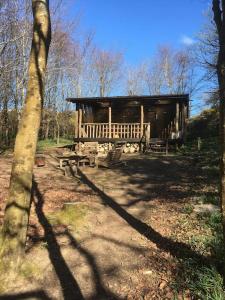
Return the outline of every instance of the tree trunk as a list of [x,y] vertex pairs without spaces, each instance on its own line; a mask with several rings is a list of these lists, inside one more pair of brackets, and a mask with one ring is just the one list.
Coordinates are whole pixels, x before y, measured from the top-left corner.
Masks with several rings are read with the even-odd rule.
[[5,97],[5,99],[3,99],[3,109],[2,113],[3,117],[3,128],[4,144],[7,146],[9,146],[9,123],[8,106],[8,101]]
[[47,139],[48,139],[49,135],[49,130],[50,120],[47,120],[46,125],[45,131],[45,135],[44,138]]
[[[220,199],[222,218],[223,229],[224,247],[224,254],[225,252],[225,0],[213,0],[213,9],[214,19],[217,29],[219,40],[219,50],[217,64],[217,72],[219,88],[220,100],[220,159]],[[224,277],[225,282],[225,264],[223,269]]]
[[60,140],[60,126],[58,118],[58,112],[56,112],[56,118],[57,132],[57,146],[59,144]]
[[0,254],[8,263],[8,268],[18,266],[24,253],[31,200],[31,195],[33,168],[41,116],[41,112],[43,103],[44,87],[44,79],[51,36],[51,30],[49,8],[49,0],[32,0],[32,6],[34,19],[33,36],[28,72],[27,93],[23,110],[15,143],[14,154],[11,177],[10,181],[9,196],[6,204],[1,243],[1,250]]

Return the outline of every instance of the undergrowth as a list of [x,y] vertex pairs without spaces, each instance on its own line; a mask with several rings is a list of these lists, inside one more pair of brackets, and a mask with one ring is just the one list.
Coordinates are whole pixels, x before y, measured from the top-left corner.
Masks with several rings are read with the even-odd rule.
[[[205,265],[200,261],[193,259],[184,259],[179,262],[179,267],[174,281],[172,285],[174,292],[174,300],[179,299],[187,299],[185,295],[190,294],[190,299],[199,300],[225,300],[225,293],[223,283],[223,279],[220,273],[224,262],[222,225],[222,220],[220,212],[216,210],[216,206],[219,207],[218,185],[219,179],[219,150],[217,137],[201,139],[201,151],[197,147],[197,140],[191,140],[179,151],[183,155],[187,155],[192,159],[193,163],[203,177],[206,185],[210,185],[211,189],[207,188],[195,199],[194,203],[186,204],[182,211],[184,215],[181,217],[180,224],[182,229],[188,237],[185,242],[189,244],[193,250],[208,258],[209,264]],[[207,212],[196,213],[193,206],[199,204],[211,204],[215,206],[214,210]]]
[[191,299],[206,300],[225,300],[225,294],[223,288],[223,281],[222,277],[218,272],[214,266],[209,267],[200,265],[199,262],[192,259],[188,259],[190,260],[185,260],[181,262],[182,265],[179,272],[177,281],[172,285],[175,291],[175,300],[178,299],[178,295],[184,296],[188,290],[191,295]]
[[64,146],[68,144],[72,144],[73,142],[72,140],[64,139],[65,138],[60,138],[59,142],[57,145],[57,141],[53,139],[49,139],[41,140],[38,141],[37,150],[38,151],[43,151],[49,148],[60,147]]
[[176,278],[172,284],[172,287],[174,291],[174,299],[180,299],[181,294],[184,300],[187,290],[191,296],[191,299],[202,300],[225,300],[225,295],[222,276],[219,271],[223,264],[223,244],[222,235],[221,214],[217,212],[210,213],[198,214],[197,217],[199,222],[199,226],[205,226],[206,232],[209,228],[212,234],[208,235],[194,235],[187,241],[193,250],[209,258],[209,264],[205,265],[200,261],[193,259],[184,259],[179,262],[178,274],[176,274]]

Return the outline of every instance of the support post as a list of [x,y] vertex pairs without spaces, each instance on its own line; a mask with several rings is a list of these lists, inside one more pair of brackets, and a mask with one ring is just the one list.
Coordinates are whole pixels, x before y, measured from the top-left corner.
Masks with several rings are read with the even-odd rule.
[[176,117],[175,124],[176,134],[176,138],[178,138],[179,130],[179,102],[177,102],[176,105]]
[[111,125],[112,121],[111,106],[109,106],[108,111],[108,120],[109,134],[109,138],[113,137],[112,136],[112,132],[111,134],[112,129]]
[[183,134],[184,142],[186,140],[187,128],[187,123],[188,113],[188,109],[186,105],[184,105],[184,111],[183,109],[184,117],[184,123]]
[[81,132],[82,118],[82,110],[83,109],[79,108],[79,131],[78,135],[80,135],[77,137],[81,138]]
[[145,137],[146,149],[149,149],[150,139],[150,123],[148,123],[145,133]]
[[142,104],[140,108],[141,110],[141,114],[140,118],[141,116],[140,121],[140,137],[141,139],[143,135],[143,131],[144,117],[144,109]]
[[75,138],[78,138],[79,124],[78,110],[76,110],[75,113]]

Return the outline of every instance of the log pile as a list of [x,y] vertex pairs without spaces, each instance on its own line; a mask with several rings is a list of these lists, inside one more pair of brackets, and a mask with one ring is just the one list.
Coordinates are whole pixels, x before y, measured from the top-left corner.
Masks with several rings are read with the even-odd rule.
[[[136,153],[140,151],[140,145],[137,143],[126,143],[126,144],[123,148],[123,153],[129,154]],[[107,153],[111,148],[112,150],[113,144],[107,143],[106,143],[99,143],[98,146],[98,153],[101,154],[107,154]],[[82,142],[81,147],[81,152],[84,148],[84,145]]]
[[139,152],[140,148],[139,144],[137,143],[127,143],[124,147],[123,152],[126,153],[132,153],[130,154],[134,153]]
[[[139,152],[139,144],[137,143],[127,143],[123,148],[123,153],[134,153]],[[104,144],[99,144],[98,148],[98,152],[104,154],[106,154],[110,149],[110,144],[108,143],[102,143]]]

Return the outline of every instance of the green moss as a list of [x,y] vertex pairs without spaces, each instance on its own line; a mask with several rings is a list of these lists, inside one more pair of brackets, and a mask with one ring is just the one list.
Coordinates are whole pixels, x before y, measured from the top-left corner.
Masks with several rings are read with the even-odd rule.
[[25,261],[22,265],[19,271],[19,276],[23,276],[23,278],[28,279],[28,280],[34,278],[36,279],[34,280],[41,279],[43,276],[43,271],[36,263],[28,261]]
[[68,205],[64,208],[58,211],[52,213],[47,216],[49,221],[53,226],[57,225],[61,225],[70,226],[74,228],[72,229],[77,229],[82,223],[87,213],[88,208],[87,205],[83,204],[76,204],[74,205]]

